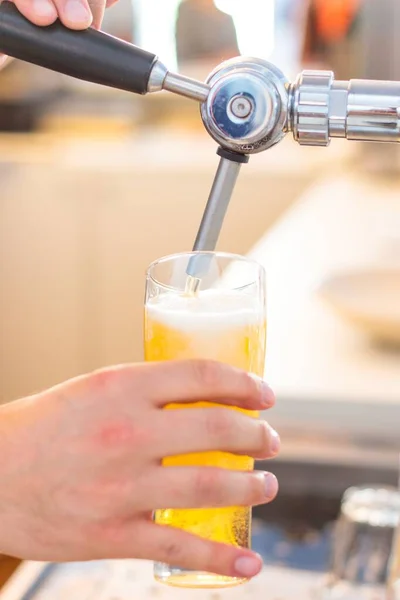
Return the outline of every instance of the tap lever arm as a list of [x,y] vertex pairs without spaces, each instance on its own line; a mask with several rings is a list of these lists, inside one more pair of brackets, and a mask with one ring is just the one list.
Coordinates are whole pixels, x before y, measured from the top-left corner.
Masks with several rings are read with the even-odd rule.
[[0,52],[18,59],[82,80],[138,94],[144,94],[165,89],[198,101],[204,101],[207,97],[209,89],[207,85],[192,79],[171,73],[158,59],[156,55],[110,35],[91,28],[81,31],[70,30],[58,20],[48,27],[40,27],[33,24],[23,16],[12,2],[5,0],[0,4]]

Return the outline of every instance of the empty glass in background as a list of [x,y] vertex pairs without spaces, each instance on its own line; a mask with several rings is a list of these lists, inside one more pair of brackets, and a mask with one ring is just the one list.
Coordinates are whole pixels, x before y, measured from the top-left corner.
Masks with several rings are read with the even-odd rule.
[[340,514],[335,526],[331,551],[330,571],[327,583],[320,596],[324,600],[392,600],[388,593],[389,568],[394,535],[399,523],[400,507],[400,493],[396,488],[386,487],[351,487],[343,496]]
[[390,562],[389,574],[387,590],[387,600],[400,600],[400,528],[398,524],[396,533],[393,540],[392,552]]
[[[387,600],[400,600],[400,516],[399,518],[396,531],[393,539],[392,550],[389,565],[389,573],[387,589]],[[398,488],[400,494],[400,455],[399,458],[399,469]]]
[[[145,313],[145,357],[147,361],[202,358],[217,360],[261,376],[264,370],[266,329],[265,294],[265,272],[259,264],[239,256],[220,253],[185,253],[162,258],[151,265],[147,271]],[[155,512],[156,523],[177,527],[207,539],[242,547],[249,547],[251,535],[251,507],[235,507],[200,509],[170,509],[166,506]],[[177,567],[164,564],[155,564],[155,576],[157,580],[180,587],[215,588],[232,586],[241,583],[246,579],[226,577],[207,573],[185,571]],[[164,458],[164,466],[205,466],[220,467],[235,470],[252,470],[254,466],[253,458],[220,452],[210,452]],[[205,269],[198,292],[194,295],[186,293],[187,270],[191,260],[197,260]],[[174,405],[167,408],[189,410],[189,405]],[[252,416],[257,417],[258,413],[247,411]],[[207,406],[207,403],[197,403],[196,406]]]

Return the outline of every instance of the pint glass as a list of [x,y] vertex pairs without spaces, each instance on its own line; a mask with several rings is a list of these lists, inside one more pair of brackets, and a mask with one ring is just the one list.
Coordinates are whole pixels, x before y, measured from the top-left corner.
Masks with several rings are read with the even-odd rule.
[[[220,253],[188,253],[169,256],[154,262],[147,270],[145,309],[145,361],[162,361],[201,358],[217,360],[261,376],[264,370],[266,329],[265,274],[263,269],[258,263],[239,256]],[[166,506],[158,509],[154,516],[156,523],[176,527],[210,540],[247,548],[251,545],[251,508],[230,506],[224,508],[170,509]],[[210,588],[230,587],[246,580],[205,573],[182,570],[178,566],[155,563],[155,579],[177,587]],[[215,451],[181,456],[164,457],[163,466],[207,466],[238,470],[252,470],[254,466],[253,458]],[[196,291],[189,291],[187,271],[189,266],[196,259],[208,268],[202,270],[203,274]],[[191,405],[175,405],[169,405],[167,409],[189,410]],[[259,414],[249,411],[242,411],[256,418]],[[201,402],[195,406],[211,406],[211,403]]]

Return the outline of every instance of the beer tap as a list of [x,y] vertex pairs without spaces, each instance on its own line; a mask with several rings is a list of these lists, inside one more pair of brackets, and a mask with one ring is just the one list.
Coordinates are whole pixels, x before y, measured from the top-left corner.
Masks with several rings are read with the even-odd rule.
[[[215,247],[241,166],[248,162],[250,156],[271,148],[289,134],[302,146],[328,146],[332,138],[344,138],[355,141],[400,142],[400,82],[361,80],[337,81],[331,71],[304,70],[293,83],[274,65],[261,59],[241,57],[222,63],[202,82],[169,71],[155,55],[133,45],[96,30],[74,31],[67,29],[59,20],[47,27],[38,27],[26,20],[12,3],[4,0],[0,6],[0,52],[33,64],[83,80],[143,95],[165,90],[198,102],[201,116],[205,129],[218,145],[219,165],[194,245],[194,251],[213,251]],[[198,281],[205,267],[204,261],[195,260],[189,265],[188,274]]]

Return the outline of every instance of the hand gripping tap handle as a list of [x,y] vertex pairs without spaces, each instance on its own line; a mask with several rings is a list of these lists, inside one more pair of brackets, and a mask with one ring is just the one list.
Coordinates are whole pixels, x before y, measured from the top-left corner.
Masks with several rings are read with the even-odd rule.
[[33,24],[22,15],[13,3],[4,0],[0,5],[0,52],[18,59],[82,80],[139,94],[168,89],[176,93],[201,101],[207,97],[208,86],[185,77],[170,73],[154,54],[92,28],[82,31],[74,31],[67,28],[58,20],[50,26],[40,27]]

